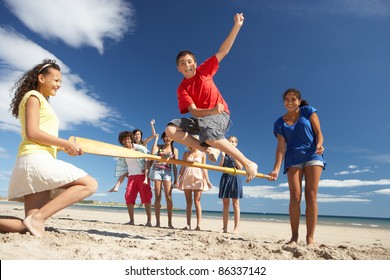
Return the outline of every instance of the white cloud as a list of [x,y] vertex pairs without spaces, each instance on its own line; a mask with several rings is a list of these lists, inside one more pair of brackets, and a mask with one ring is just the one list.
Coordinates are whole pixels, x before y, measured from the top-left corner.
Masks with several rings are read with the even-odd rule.
[[351,171],[347,171],[347,170],[334,173],[334,175],[346,175],[353,174],[366,173],[370,173],[374,171],[372,171],[368,168],[365,169],[360,169],[362,170],[356,169]]
[[367,181],[354,179],[352,180],[321,180],[319,186],[320,187],[354,187],[371,186],[386,185],[390,185],[390,179],[382,179],[375,181]]
[[244,196],[250,198],[265,198],[277,200],[288,200],[289,198],[289,190],[285,191],[285,190],[281,191],[277,188],[270,186],[244,186]]
[[386,164],[390,163],[390,154],[382,154],[378,155],[372,155],[364,157],[365,158],[374,162],[382,163],[386,163]]
[[[369,186],[390,185],[390,179],[382,179],[374,181],[367,181],[354,179],[348,180],[332,180],[326,179],[324,180],[320,180],[319,187],[356,187]],[[283,184],[279,184],[279,187],[288,187],[288,183],[281,183]],[[303,186],[305,184],[304,180],[303,182]]]
[[109,39],[114,41],[118,41],[122,39],[125,33],[132,29],[134,26],[132,19],[134,15],[134,9],[129,1],[119,0],[58,0],[54,1],[50,0],[40,0],[39,2],[26,0],[5,0],[8,7],[28,28],[47,39],[59,39],[69,46],[77,48],[84,46],[90,46],[95,48],[102,54],[104,51],[104,40]]
[[0,148],[0,159],[5,159],[9,158],[9,156],[7,150],[1,147]]
[[346,202],[368,202],[372,201],[368,199],[356,198],[345,196],[347,197],[319,197],[317,198],[317,202],[322,203],[329,203]]
[[[52,58],[56,60],[62,69],[62,87],[57,93],[56,97],[50,100],[60,120],[60,129],[68,129],[75,125],[86,124],[98,127],[104,130],[110,130],[109,122],[113,120],[111,116],[117,115],[114,110],[107,105],[96,98],[97,95],[88,90],[81,78],[75,74],[59,59],[52,54],[33,42],[11,29],[5,29],[0,26],[0,41],[3,45],[0,49],[0,92],[7,93],[13,85],[17,78],[24,72],[43,60],[45,58]],[[11,99],[10,94],[0,94],[0,130],[19,132],[19,121],[13,118],[9,110],[9,106]],[[88,114],[85,113],[85,108],[88,108]]]
[[374,191],[374,193],[379,194],[386,195],[390,195],[390,188],[386,189],[383,189]]

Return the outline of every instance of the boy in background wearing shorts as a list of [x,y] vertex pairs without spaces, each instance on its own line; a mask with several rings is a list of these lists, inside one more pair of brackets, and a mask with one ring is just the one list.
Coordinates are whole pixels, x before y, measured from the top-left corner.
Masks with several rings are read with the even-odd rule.
[[[127,175],[128,181],[125,195],[125,199],[130,219],[129,224],[134,226],[134,207],[138,193],[140,194],[141,202],[144,205],[147,217],[147,221],[145,226],[151,226],[151,205],[152,193],[149,180],[144,180],[147,173],[145,169],[145,159],[127,158],[118,158],[115,170],[115,176],[119,177],[115,185],[109,192],[117,192],[121,184]],[[133,136],[130,131],[124,131],[119,133],[118,138],[118,142],[123,146],[130,149],[133,149],[139,152],[148,153],[148,150],[144,146],[132,143]]]

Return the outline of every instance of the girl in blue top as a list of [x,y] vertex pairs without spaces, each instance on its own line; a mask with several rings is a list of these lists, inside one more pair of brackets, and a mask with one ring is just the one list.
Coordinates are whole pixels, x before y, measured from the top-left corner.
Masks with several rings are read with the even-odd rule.
[[317,221],[318,212],[317,199],[318,187],[322,171],[326,165],[323,156],[324,149],[323,144],[324,139],[321,131],[320,124],[316,109],[308,105],[306,101],[302,99],[299,90],[291,88],[286,91],[283,95],[284,105],[288,113],[277,119],[274,125],[274,133],[278,140],[275,161],[273,169],[270,174],[273,180],[277,180],[283,159],[284,163],[283,174],[287,173],[290,195],[289,211],[292,234],[289,244],[298,242],[298,231],[301,212],[300,205],[302,194],[302,184],[303,176],[305,177],[306,225],[307,229],[306,242],[309,245],[314,243],[314,234]]

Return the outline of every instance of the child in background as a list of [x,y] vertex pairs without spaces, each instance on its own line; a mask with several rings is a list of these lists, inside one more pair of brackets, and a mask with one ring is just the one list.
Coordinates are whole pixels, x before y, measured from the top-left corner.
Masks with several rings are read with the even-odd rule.
[[[180,170],[179,175],[178,189],[183,190],[185,195],[186,201],[186,210],[187,226],[183,229],[191,230],[192,203],[194,199],[196,211],[197,224],[194,230],[200,230],[202,213],[201,202],[201,198],[202,192],[212,188],[212,184],[209,180],[207,169],[203,169],[194,167],[182,166]],[[189,147],[187,151],[183,154],[183,160],[201,163],[206,163],[206,155],[199,150]]]
[[[163,189],[165,194],[165,198],[167,205],[168,223],[168,227],[172,229],[174,228],[172,224],[173,205],[172,196],[172,188],[177,182],[177,168],[176,164],[170,164],[162,162],[155,161],[151,169],[150,174],[151,178],[154,182],[155,198],[155,202],[154,206],[156,219],[156,227],[160,227],[160,219],[161,197],[162,199],[161,190]],[[165,143],[161,145],[157,145],[158,135],[156,135],[154,145],[151,154],[155,154],[162,157],[169,158],[178,158],[178,149],[174,148],[172,139],[167,136],[165,132],[164,132],[161,137]]]
[[[45,59],[42,63],[35,66],[24,74],[14,85],[15,92],[10,106],[13,116],[20,119],[22,140],[19,146],[17,159],[10,179],[8,197],[9,201],[24,201],[25,217],[23,224],[32,235],[40,237],[45,235],[45,221],[59,211],[93,194],[97,188],[97,182],[84,171],[66,162],[56,159],[57,153],[57,147],[63,148],[69,155],[74,156],[84,154],[78,144],[58,137],[59,123],[57,116],[48,102],[50,97],[54,97],[61,86],[62,78],[60,68],[54,60]],[[20,225],[17,220],[13,220],[12,230],[20,229]]]
[[[118,158],[115,171],[115,176],[119,177],[115,185],[109,192],[117,192],[125,177],[128,177],[128,181],[125,196],[126,203],[130,220],[129,222],[130,226],[135,224],[134,217],[134,206],[138,193],[140,194],[141,202],[145,208],[147,219],[145,226],[151,226],[151,204],[152,194],[149,181],[145,179],[147,173],[146,168],[145,159],[122,158]],[[133,136],[130,131],[124,131],[119,133],[118,138],[118,142],[123,146],[130,149],[134,149],[136,151],[144,153],[148,153],[148,150],[144,146],[132,143]]]
[[156,132],[154,127],[155,121],[153,118],[150,123],[151,128],[152,132],[152,135],[145,139],[141,138],[143,137],[143,132],[139,129],[134,129],[132,133],[133,133],[133,143],[136,144],[142,145],[146,147],[147,147],[147,144],[156,136]]
[[[152,132],[152,135],[145,139],[141,138],[143,137],[143,132],[139,129],[134,129],[132,133],[133,137],[132,142],[135,144],[142,145],[146,147],[147,147],[147,145],[156,135],[155,126],[154,128],[155,121],[153,118],[150,123],[151,128]],[[146,161],[146,171],[147,169],[148,173],[146,173],[144,184],[148,184],[148,180],[150,168],[150,162],[148,161]],[[142,206],[142,203],[139,205]]]
[[[219,189],[219,196],[223,201],[223,232],[227,233],[228,222],[229,216],[230,200],[231,198],[234,212],[234,228],[233,233],[236,234],[238,233],[238,229],[240,218],[240,206],[239,201],[243,196],[243,190],[241,178],[240,176],[226,173],[223,173],[220,180]],[[234,168],[241,170],[243,165],[237,160],[227,154],[223,153],[220,161],[219,166]],[[229,136],[228,141],[234,146],[238,146],[238,138],[234,136]]]

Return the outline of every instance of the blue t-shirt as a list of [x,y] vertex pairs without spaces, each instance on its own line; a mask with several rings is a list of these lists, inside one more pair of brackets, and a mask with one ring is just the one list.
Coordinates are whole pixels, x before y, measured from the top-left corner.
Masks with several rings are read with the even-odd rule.
[[323,155],[318,155],[316,152],[316,142],[315,135],[310,122],[310,118],[312,114],[317,112],[316,108],[309,106],[300,107],[300,115],[298,120],[292,125],[288,125],[284,122],[283,117],[278,118],[274,124],[274,132],[275,136],[279,135],[283,136],[286,142],[286,149],[284,161],[284,169],[283,173],[286,173],[288,167],[298,164],[304,163],[313,160],[319,160],[324,162],[324,170],[326,164]]

